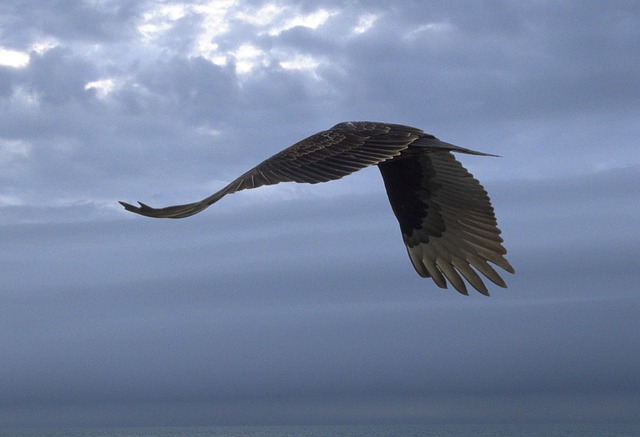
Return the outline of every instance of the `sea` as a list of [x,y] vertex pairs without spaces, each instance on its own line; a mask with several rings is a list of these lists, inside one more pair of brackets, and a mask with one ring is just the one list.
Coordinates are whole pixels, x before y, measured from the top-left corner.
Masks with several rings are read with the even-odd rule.
[[640,437],[640,423],[634,424],[589,425],[585,424],[483,425],[392,425],[352,426],[348,425],[332,426],[225,426],[203,427],[155,427],[133,428],[93,428],[0,430],[0,437],[153,437],[362,437],[391,437],[396,436],[427,437],[506,437],[510,436],[529,437],[592,437],[596,436],[617,437]]

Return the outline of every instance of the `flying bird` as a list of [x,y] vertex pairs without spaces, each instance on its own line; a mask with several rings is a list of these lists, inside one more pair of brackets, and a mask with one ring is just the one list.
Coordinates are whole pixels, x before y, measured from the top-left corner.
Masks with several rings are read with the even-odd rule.
[[506,253],[490,200],[482,185],[456,160],[451,152],[488,156],[495,156],[446,143],[415,127],[377,122],[342,122],[329,129],[315,134],[275,154],[213,194],[197,202],[156,209],[138,201],[139,207],[120,201],[126,210],[149,217],[164,218],[184,218],[198,213],[227,195],[239,191],[282,182],[319,183],[338,179],[371,165],[377,165],[381,173],[392,209],[399,223],[404,243],[413,266],[421,277],[431,277],[438,287],[447,288],[448,280],[458,292],[467,295],[468,291],[463,278],[480,293],[489,295],[488,289],[476,270],[498,286],[506,288],[506,284],[490,263],[514,274],[514,269],[504,257]]

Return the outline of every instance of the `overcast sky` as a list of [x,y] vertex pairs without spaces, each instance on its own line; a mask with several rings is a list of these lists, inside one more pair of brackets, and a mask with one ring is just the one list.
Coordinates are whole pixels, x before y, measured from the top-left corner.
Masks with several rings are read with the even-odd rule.
[[[102,0],[71,1],[1,0],[0,11],[0,426],[29,426],[423,422],[631,421],[640,417],[640,146],[640,4],[636,1],[315,1],[210,0],[193,2]],[[373,120],[413,125],[457,145],[503,156],[499,158],[458,156],[490,193],[516,275],[505,274],[509,289],[490,287],[492,297],[442,290],[416,274],[410,263],[376,168],[367,169],[342,180],[320,185],[285,184],[234,194],[199,215],[183,220],[157,220],[126,213],[116,201],[141,201],[157,207],[199,200],[287,145],[344,120]]]

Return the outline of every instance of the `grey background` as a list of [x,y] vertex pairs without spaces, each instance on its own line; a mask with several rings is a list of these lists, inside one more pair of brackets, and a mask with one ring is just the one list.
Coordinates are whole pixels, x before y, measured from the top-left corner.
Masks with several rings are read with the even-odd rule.
[[[634,1],[598,2],[276,1],[155,2],[101,1],[42,2],[2,0],[0,12],[0,426],[250,424],[289,423],[634,421],[640,416],[639,264],[640,112],[640,4]],[[193,201],[208,195],[265,158],[304,137],[344,120],[372,120],[410,124],[460,146],[497,154],[503,158],[459,157],[490,193],[516,275],[506,277],[509,289],[491,288],[492,297],[459,295],[418,277],[411,267],[377,169],[367,169],[342,180],[317,186],[286,184],[231,195],[200,215],[184,220],[153,220],[126,213],[116,202],[141,200],[156,207]]]

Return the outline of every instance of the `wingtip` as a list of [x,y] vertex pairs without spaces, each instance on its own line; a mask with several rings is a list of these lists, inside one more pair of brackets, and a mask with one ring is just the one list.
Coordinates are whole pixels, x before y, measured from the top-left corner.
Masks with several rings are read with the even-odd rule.
[[146,209],[151,209],[151,208],[144,204],[140,202],[136,202],[140,205],[139,207],[122,201],[118,201],[118,203],[122,205],[125,209],[126,210],[135,213],[143,215],[143,211]]
[[122,201],[118,201],[119,204],[125,208],[125,210],[135,212],[136,207],[128,203]]
[[454,289],[460,294],[464,296],[469,296],[469,293],[466,287],[455,287],[454,285]]

